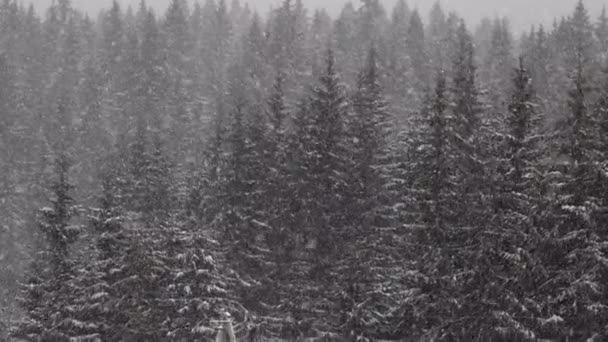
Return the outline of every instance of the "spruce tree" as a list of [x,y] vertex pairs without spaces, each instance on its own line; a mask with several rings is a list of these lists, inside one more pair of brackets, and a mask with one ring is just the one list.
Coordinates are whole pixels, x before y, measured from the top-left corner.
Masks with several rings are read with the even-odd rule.
[[[352,2],[348,2],[342,9],[339,16],[334,22],[332,35],[332,39],[335,49],[336,59],[340,61],[346,70],[356,70],[358,63],[358,54],[350,48],[357,43],[357,12]],[[404,42],[405,33],[403,36],[395,37],[397,39],[402,39]],[[398,45],[390,45],[396,49]],[[391,42],[396,44],[395,40],[391,40]],[[397,54],[391,54],[392,57]],[[388,59],[392,61],[393,57]],[[351,79],[351,76],[346,79]]]
[[478,97],[478,90],[476,82],[476,68],[474,60],[474,48],[473,43],[463,21],[457,30],[457,50],[453,61],[450,91],[452,103],[450,110],[453,116],[453,125],[454,138],[453,143],[457,151],[458,159],[455,170],[460,183],[455,195],[467,198],[460,203],[468,203],[455,210],[457,211],[460,224],[477,226],[482,224],[478,219],[483,217],[482,210],[483,196],[481,187],[483,183],[484,168],[481,145],[482,137],[480,133],[483,118],[481,114],[481,107]]
[[[437,213],[430,211],[430,215],[420,215],[410,218],[411,234],[420,241],[419,264],[420,275],[412,277],[415,288],[421,289],[421,294],[413,298],[429,302],[422,304],[426,309],[420,316],[423,330],[440,327],[438,339],[486,338],[487,327],[476,313],[485,311],[482,286],[485,268],[483,252],[485,247],[481,238],[488,226],[488,211],[487,204],[489,190],[486,177],[486,165],[481,148],[482,134],[482,120],[476,84],[472,40],[462,22],[457,32],[456,54],[453,62],[451,84],[448,88],[450,102],[445,103],[442,77],[438,79],[435,99],[428,108],[430,113],[437,112],[431,122],[435,127],[430,136],[431,142],[423,145],[434,147],[418,147],[419,151],[428,153],[429,157],[419,156],[412,161],[416,163],[426,159],[435,168],[433,174],[443,178],[436,184],[413,173],[413,182],[420,182],[420,191],[412,188],[414,201],[417,202],[416,197],[428,194],[424,207],[442,211]],[[435,222],[428,223],[428,216]],[[442,121],[444,109],[447,114]],[[410,318],[414,323],[418,319]]]
[[[346,139],[347,101],[336,68],[333,52],[329,49],[325,72],[310,93],[309,97],[301,103],[294,123],[295,129],[290,148],[291,175],[295,200],[293,204],[295,221],[297,225],[293,227],[293,234],[296,240],[295,250],[298,266],[293,270],[308,280],[291,290],[291,296],[284,299],[295,322],[295,329],[303,329],[302,324],[307,321],[318,329],[331,330],[332,325],[338,324],[338,317],[332,316],[328,319],[322,319],[319,311],[315,312],[316,308],[329,314],[326,304],[335,305],[339,290],[335,285],[336,274],[333,268],[346,240],[350,233],[345,224],[347,222],[346,201],[348,201],[346,185],[347,178]],[[328,291],[325,295],[310,291],[321,284],[328,286]],[[297,306],[306,298],[310,298],[311,306],[303,310]]]
[[415,108],[419,108],[421,103],[422,94],[427,87],[429,82],[428,77],[429,68],[428,63],[428,55],[426,45],[424,26],[418,12],[415,10],[410,18],[406,41],[410,62],[413,70],[412,75],[413,79],[412,88],[408,90],[415,104]]
[[289,209],[291,202],[290,195],[292,188],[290,181],[288,165],[288,134],[287,127],[290,114],[286,104],[286,96],[284,91],[285,75],[278,71],[271,92],[267,100],[266,110],[268,126],[267,138],[269,147],[265,159],[267,164],[266,169],[271,176],[269,182],[268,197],[272,199],[268,209],[268,223],[273,230],[268,236],[268,244],[273,247],[277,263],[286,263],[290,261],[293,250],[293,239],[290,228],[295,223]]
[[488,248],[484,252],[490,261],[489,270],[490,275],[486,279],[488,290],[485,300],[494,302],[493,333],[497,339],[500,335],[503,339],[512,338],[530,340],[537,337],[535,321],[539,313],[534,311],[538,301],[536,290],[541,284],[543,268],[537,254],[532,251],[541,241],[541,213],[544,209],[544,169],[542,163],[543,151],[542,119],[539,114],[537,99],[529,73],[520,57],[520,66],[515,70],[513,80],[513,92],[505,121],[506,133],[501,143],[503,152],[498,159],[497,176],[498,194],[496,198],[494,220]]
[[508,77],[515,63],[512,53],[512,40],[509,23],[506,18],[494,20],[491,31],[491,40],[489,50],[480,72],[481,76],[481,81],[488,89],[491,104],[495,112],[504,112],[507,106],[508,99],[506,94],[510,93],[510,81]]
[[568,98],[568,106],[570,110],[566,119],[560,122],[553,136],[553,143],[558,154],[551,165],[550,187],[552,194],[546,214],[542,222],[544,230],[544,242],[539,247],[539,253],[544,267],[547,284],[540,293],[543,299],[541,326],[538,328],[543,336],[568,336],[574,338],[581,338],[599,330],[604,326],[602,308],[597,306],[604,294],[603,280],[605,276],[605,268],[595,260],[602,259],[606,252],[598,231],[597,210],[600,200],[596,191],[600,184],[597,167],[596,131],[587,104],[589,90],[582,59],[580,59],[572,77],[572,86]]
[[104,73],[102,80],[108,82],[118,76],[119,71],[120,59],[122,55],[125,42],[123,36],[124,32],[123,30],[124,26],[122,18],[123,14],[119,4],[117,1],[113,1],[111,9],[102,17],[102,35],[103,43],[101,53],[101,62]]
[[32,172],[28,163],[31,157],[28,147],[33,144],[29,129],[33,124],[30,117],[24,117],[26,112],[18,103],[20,97],[15,68],[6,55],[1,55],[0,60],[0,77],[2,84],[0,95],[2,102],[0,106],[0,143],[0,169],[2,173],[0,177],[0,227],[0,289],[0,304],[4,309],[0,314],[0,321],[7,321],[13,318],[17,308],[13,299],[17,293],[23,270],[27,265],[24,247],[29,232],[25,222],[32,204],[22,189],[27,183]]
[[73,187],[69,179],[70,160],[66,154],[60,154],[55,161],[55,178],[49,187],[51,191],[51,206],[42,208],[39,215],[38,226],[44,241],[41,248],[35,257],[32,266],[31,275],[23,287],[20,302],[23,309],[26,313],[26,317],[20,322],[12,333],[13,337],[24,338],[36,341],[66,341],[80,326],[78,321],[70,318],[71,296],[74,291],[72,280],[74,275],[73,261],[70,257],[70,247],[76,240],[79,234],[79,228],[72,224],[71,220],[76,213],[76,207],[71,192]]
[[390,325],[387,311],[390,301],[398,298],[398,289],[391,281],[391,275],[395,272],[400,272],[397,260],[401,260],[398,245],[390,243],[390,234],[394,234],[395,215],[388,187],[390,182],[392,157],[388,144],[389,140],[391,120],[383,94],[377,62],[375,49],[371,48],[367,62],[360,74],[357,88],[352,101],[352,110],[347,127],[351,159],[348,174],[350,187],[348,193],[350,203],[348,207],[347,220],[348,234],[345,238],[350,248],[345,249],[344,265],[340,272],[342,283],[341,325],[339,329],[342,334],[354,339],[362,337],[381,337],[389,331],[385,328]]
[[438,0],[433,5],[430,12],[427,38],[428,42],[430,60],[431,70],[439,70],[447,68],[448,59],[448,55],[447,55],[443,44],[447,42],[448,34],[448,25],[446,15]]
[[[409,331],[415,331],[424,334],[450,316],[450,312],[444,301],[448,295],[448,284],[440,282],[443,272],[448,272],[443,260],[449,241],[449,230],[455,219],[451,202],[454,189],[453,178],[454,148],[451,142],[451,128],[454,120],[448,115],[448,103],[447,82],[443,71],[438,71],[433,92],[428,95],[423,109],[416,123],[417,130],[408,134],[407,154],[403,158],[408,158],[400,163],[399,191],[398,204],[408,214],[400,216],[400,222],[404,223],[409,237],[416,240],[418,248],[410,251],[417,272],[401,279],[410,287],[415,290],[413,298],[400,308],[399,312],[403,320],[398,331],[405,335]],[[424,308],[418,311],[418,307]]]
[[608,56],[608,16],[606,12],[606,7],[604,6],[595,26],[595,37],[598,43],[599,62],[605,63]]
[[393,10],[389,30],[388,47],[389,47],[386,58],[387,68],[389,76],[387,81],[391,86],[385,87],[387,99],[392,108],[391,111],[395,113],[398,118],[405,120],[407,110],[417,107],[408,101],[411,97],[406,95],[412,93],[411,85],[412,65],[408,52],[408,31],[410,27],[410,21],[411,13],[404,0],[398,1]]

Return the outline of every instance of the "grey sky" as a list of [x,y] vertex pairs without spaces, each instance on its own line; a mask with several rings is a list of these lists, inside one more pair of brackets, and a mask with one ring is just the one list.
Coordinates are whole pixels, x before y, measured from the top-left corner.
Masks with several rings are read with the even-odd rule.
[[[541,22],[547,25],[551,24],[553,18],[570,13],[578,0],[445,0],[440,0],[446,10],[455,10],[474,25],[484,16],[505,15],[510,17],[514,30],[519,32],[523,29],[527,29],[531,25]],[[348,0],[303,0],[308,8],[326,8],[331,14],[336,15]],[[108,7],[112,0],[71,0],[78,7],[96,13],[99,9]],[[282,0],[240,0],[243,2],[247,2],[261,13],[265,13],[272,6],[276,6]],[[434,0],[407,0],[410,7],[419,9],[426,19],[428,11]],[[599,14],[604,0],[584,0],[594,20]],[[147,0],[147,2],[161,12],[167,7],[170,0]],[[46,8],[53,0],[30,0],[40,12],[40,8]],[[390,10],[397,0],[382,0],[385,6]],[[136,5],[140,0],[120,0],[125,6],[129,4]],[[361,0],[350,0],[356,4]]]

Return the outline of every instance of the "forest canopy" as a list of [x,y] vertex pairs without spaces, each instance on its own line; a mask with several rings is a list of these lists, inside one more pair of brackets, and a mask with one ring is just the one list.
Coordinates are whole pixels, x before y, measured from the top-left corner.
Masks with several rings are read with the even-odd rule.
[[608,66],[608,17],[606,12],[590,14],[580,0],[569,16],[557,18],[551,27],[536,26],[514,38],[508,18],[489,18],[474,28],[436,3],[427,16],[399,0],[394,8],[384,8],[380,0],[363,0],[347,4],[335,19],[322,10],[310,11],[298,0],[286,0],[262,17],[237,0],[172,1],[164,13],[156,13],[142,0],[138,8],[123,8],[115,1],[93,19],[72,6],[69,0],[58,0],[40,16],[15,0],[0,0],[0,342],[14,338],[37,342],[64,342],[83,335],[107,341],[203,341],[213,338],[217,322],[232,317],[238,338],[294,340],[322,336],[345,340],[534,341],[538,339],[579,340],[608,334]]

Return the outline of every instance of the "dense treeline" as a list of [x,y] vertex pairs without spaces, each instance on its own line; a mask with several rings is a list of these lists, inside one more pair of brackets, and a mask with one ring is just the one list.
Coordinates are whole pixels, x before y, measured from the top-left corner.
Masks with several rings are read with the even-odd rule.
[[389,12],[376,0],[347,5],[335,20],[321,10],[310,14],[299,0],[285,0],[263,19],[238,1],[208,0],[202,4],[173,0],[164,15],[158,16],[143,2],[136,9],[123,9],[116,2],[94,20],[73,8],[68,0],[57,0],[42,17],[12,0],[2,0],[0,10],[0,339],[10,336],[36,341],[69,341],[69,337],[97,334],[105,341],[198,341],[213,335],[211,321],[232,314],[241,334],[292,339],[329,333],[351,340],[424,336],[443,341],[534,340],[538,338],[579,341],[608,330],[608,235],[604,226],[608,213],[608,15],[591,19],[582,2],[550,28],[538,26],[514,40],[507,19],[484,20],[473,34],[455,12],[446,14],[437,3],[426,22],[402,0]]

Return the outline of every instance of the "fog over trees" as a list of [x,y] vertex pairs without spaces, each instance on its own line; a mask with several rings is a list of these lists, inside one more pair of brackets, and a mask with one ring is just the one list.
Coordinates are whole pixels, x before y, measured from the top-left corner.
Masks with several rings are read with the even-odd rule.
[[393,340],[414,341],[583,341],[608,335],[608,19],[606,11],[589,11],[582,1],[573,4],[569,15],[515,33],[508,17],[489,17],[474,25],[436,3],[427,14],[402,0],[389,7],[379,0],[363,0],[347,4],[337,15],[307,8],[301,0],[284,0],[269,13],[259,14],[237,0],[206,0],[193,4],[174,0],[160,13],[143,2],[130,9],[115,1],[97,15],[87,15],[68,0],[57,0],[49,7],[27,7],[14,0],[0,0],[0,341],[204,341],[214,339],[218,325],[231,320],[238,340],[301,340],[308,338],[341,341]]
[[[554,19],[568,15],[578,0],[511,0],[507,2],[500,0],[438,0],[445,12],[456,11],[465,19],[471,28],[476,27],[484,17],[492,18],[496,16],[508,16],[511,22],[513,32],[519,34],[533,25],[551,25]],[[317,9],[324,9],[333,17],[337,16],[348,2],[357,5],[360,0],[301,0],[310,13]],[[240,0],[241,5],[256,11],[263,17],[272,9],[280,7],[282,0]],[[96,17],[98,12],[109,7],[110,1],[71,0],[75,8],[86,12],[92,17]],[[422,13],[428,13],[436,1],[418,0],[408,0],[408,8],[416,9]],[[146,3],[155,10],[157,14],[164,13],[171,0],[148,0]],[[604,5],[604,0],[583,0],[588,10],[594,13],[599,13]],[[30,0],[23,3],[33,3],[38,13],[42,13],[51,5],[53,0]],[[119,0],[118,2],[124,10],[130,7],[136,8],[140,0]],[[381,0],[381,4],[386,8],[390,9],[397,4],[397,0]],[[187,4],[192,8],[196,0],[187,0]],[[428,20],[427,16],[423,15],[423,21]]]

